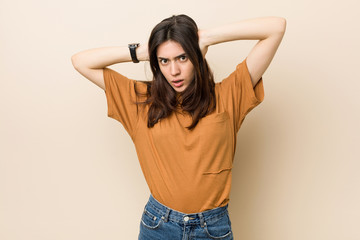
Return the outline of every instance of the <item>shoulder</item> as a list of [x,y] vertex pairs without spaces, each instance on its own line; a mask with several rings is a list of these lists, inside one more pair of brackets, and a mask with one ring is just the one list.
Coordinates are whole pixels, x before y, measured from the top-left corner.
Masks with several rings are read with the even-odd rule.
[[136,80],[131,80],[134,84],[134,88],[136,91],[137,92],[141,94],[145,94],[150,93],[151,85],[152,85],[152,81]]
[[234,67],[232,72],[225,77],[221,82],[220,85],[224,85],[231,84],[231,85],[236,84],[240,84],[244,81],[248,80],[249,79],[251,80],[250,74],[247,66],[246,59],[246,57],[244,60],[239,63]]

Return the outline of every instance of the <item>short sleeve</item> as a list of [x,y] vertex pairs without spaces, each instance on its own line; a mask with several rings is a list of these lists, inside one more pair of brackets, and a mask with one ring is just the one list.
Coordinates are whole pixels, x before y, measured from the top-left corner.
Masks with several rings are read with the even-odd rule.
[[135,103],[136,99],[135,90],[135,85],[136,81],[128,78],[113,70],[109,68],[104,68],[103,74],[104,78],[105,86],[105,93],[107,100],[108,112],[108,116],[120,122],[132,138],[135,131],[136,126],[138,117],[137,106]]
[[238,132],[242,123],[246,116],[249,112],[263,101],[264,95],[263,78],[261,77],[257,84],[253,88],[250,74],[247,67],[246,60],[248,59],[244,59],[241,63],[237,65],[236,70],[232,73],[220,83],[221,95],[222,100],[225,108],[229,114],[232,119],[235,132]]

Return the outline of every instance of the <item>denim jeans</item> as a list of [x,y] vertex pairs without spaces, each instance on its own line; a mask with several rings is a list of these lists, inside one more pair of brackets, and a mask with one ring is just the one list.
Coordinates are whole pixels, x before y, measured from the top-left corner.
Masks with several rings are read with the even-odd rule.
[[216,239],[221,240],[233,240],[233,235],[231,227],[231,223],[228,212],[228,205],[221,207],[197,213],[186,214],[174,210],[160,203],[151,195],[145,207],[141,218],[140,227],[139,240],[208,240]]

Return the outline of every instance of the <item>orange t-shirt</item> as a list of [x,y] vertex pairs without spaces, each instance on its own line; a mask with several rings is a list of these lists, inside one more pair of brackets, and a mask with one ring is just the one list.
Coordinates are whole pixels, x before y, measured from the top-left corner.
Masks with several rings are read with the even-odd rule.
[[195,128],[191,131],[186,128],[192,121],[191,116],[184,112],[173,112],[169,117],[162,119],[151,128],[147,128],[147,115],[148,105],[143,108],[133,103],[136,99],[134,83],[140,86],[135,89],[146,92],[146,84],[128,78],[109,68],[104,68],[105,91],[108,108],[108,116],[119,121],[128,133],[134,143],[141,168],[151,193],[159,202],[175,210],[185,213],[195,213],[224,206],[229,202],[233,161],[236,147],[236,135],[247,113],[263,101],[264,96],[263,79],[261,79],[253,89],[245,58],[241,64],[237,65],[236,70],[222,81],[215,84],[216,103],[216,110],[200,120]]

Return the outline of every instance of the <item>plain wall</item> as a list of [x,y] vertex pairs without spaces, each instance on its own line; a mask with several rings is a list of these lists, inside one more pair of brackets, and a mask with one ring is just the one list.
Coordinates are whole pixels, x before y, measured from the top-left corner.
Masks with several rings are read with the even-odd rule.
[[[264,76],[265,100],[247,116],[238,134],[230,204],[229,208],[235,239],[258,240],[360,240],[359,221],[360,217],[359,130],[360,115],[358,93],[360,88],[359,67],[359,4],[356,0],[333,1],[287,0],[223,1],[115,1],[71,0],[64,1],[26,0],[0,0],[0,240],[60,240],[137,239],[142,211],[149,197],[149,191],[141,171],[132,141],[120,123],[107,117],[107,105],[104,91],[78,73],[71,64],[71,56],[79,51],[98,47],[126,45],[130,42],[145,42],[155,24],[173,14],[185,13],[194,18],[200,28],[207,28],[254,17],[279,16],[287,19],[287,31],[273,60]],[[228,75],[247,55],[257,40],[248,40],[220,44],[209,48],[207,58],[218,82]],[[150,80],[151,76],[148,64],[123,63],[110,66],[130,78]]]

